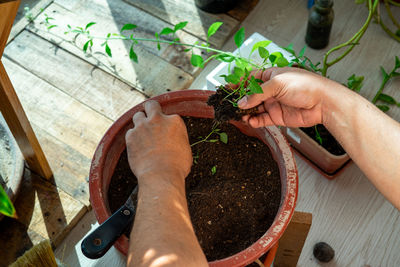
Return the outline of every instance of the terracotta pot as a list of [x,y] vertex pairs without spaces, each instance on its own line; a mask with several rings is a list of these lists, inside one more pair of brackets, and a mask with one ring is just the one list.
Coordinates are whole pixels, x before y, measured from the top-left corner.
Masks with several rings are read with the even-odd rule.
[[325,149],[314,140],[308,136],[305,132],[298,128],[294,128],[282,127],[281,130],[293,147],[309,160],[308,162],[316,165],[319,169],[323,171],[325,175],[329,178],[333,177],[350,161],[350,157],[347,153],[339,156],[332,154]]
[[[254,261],[273,247],[282,235],[286,228],[293,214],[297,198],[298,184],[298,178],[297,169],[291,149],[281,132],[275,127],[255,129],[238,122],[232,123],[244,133],[248,135],[257,137],[267,144],[279,166],[282,186],[282,194],[281,205],[274,221],[272,225],[260,239],[248,248],[232,256],[221,260],[210,262],[210,266],[243,266]],[[127,130],[133,127],[132,120],[132,116],[137,112],[143,110],[143,103],[134,107],[128,111],[116,121],[108,130],[103,137],[98,146],[92,161],[89,184],[90,192],[90,200],[99,224],[103,223],[111,214],[110,209],[108,204],[107,193],[111,178],[119,158],[125,147],[125,134]],[[187,90],[183,91],[172,92],[152,98],[160,103],[165,114],[178,114],[182,116],[189,116],[205,118],[213,118],[213,109],[206,104],[208,97],[215,92],[211,91],[197,90]],[[128,250],[128,238],[122,235],[115,244],[115,247],[124,254],[126,255]]]

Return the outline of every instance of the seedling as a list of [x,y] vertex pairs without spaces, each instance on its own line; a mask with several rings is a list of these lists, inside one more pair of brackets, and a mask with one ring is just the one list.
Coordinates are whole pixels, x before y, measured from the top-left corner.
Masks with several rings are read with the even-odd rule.
[[214,175],[215,175],[217,170],[217,166],[215,164],[211,169],[211,174]]
[[[217,127],[219,123],[215,122],[213,126],[211,131],[207,136],[203,138],[200,135],[199,139],[202,139],[190,145],[193,147],[198,144],[203,142],[207,142],[214,143],[220,141],[223,143],[227,144],[228,142],[228,135],[224,132],[220,132],[222,131],[218,128],[215,127]],[[214,138],[212,139],[210,138],[214,135],[218,135],[218,139]]]
[[396,55],[395,60],[395,64],[392,70],[388,73],[386,71],[381,65],[380,69],[383,76],[383,79],[380,87],[378,91],[371,102],[375,104],[379,101],[386,103],[385,105],[377,105],[378,108],[385,112],[389,110],[390,108],[387,104],[397,105],[399,108],[400,106],[400,102],[396,101],[393,97],[383,93],[383,90],[388,81],[395,77],[399,77],[400,75],[400,60]]

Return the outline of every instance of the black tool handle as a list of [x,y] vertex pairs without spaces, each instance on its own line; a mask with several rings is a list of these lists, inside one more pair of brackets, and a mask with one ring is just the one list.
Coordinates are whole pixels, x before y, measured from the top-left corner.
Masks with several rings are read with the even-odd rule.
[[124,205],[118,210],[104,222],[96,229],[83,240],[81,244],[81,250],[85,256],[91,259],[96,259],[102,257],[122,234],[128,226],[130,226],[133,220],[134,216],[134,211],[130,209]]

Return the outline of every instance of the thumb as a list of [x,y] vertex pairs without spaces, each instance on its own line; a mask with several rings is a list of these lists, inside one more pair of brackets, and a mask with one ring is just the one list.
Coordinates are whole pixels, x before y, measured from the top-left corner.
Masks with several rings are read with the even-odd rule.
[[263,92],[264,93],[257,94],[247,95],[238,101],[238,104],[239,108],[244,109],[249,109],[255,107],[259,105],[263,102],[274,96],[274,91],[272,83],[272,81],[268,81],[261,85]]
[[[239,108],[244,109],[249,109],[257,106],[263,102],[264,101],[272,97],[273,97],[273,92],[274,92],[272,83],[271,79],[272,73],[277,69],[275,68],[270,68],[261,73],[255,73],[255,78],[260,78],[265,81],[261,86],[263,93],[259,94],[248,95],[244,96],[241,100],[238,101],[238,104]],[[256,77],[260,75],[262,76],[260,77]]]

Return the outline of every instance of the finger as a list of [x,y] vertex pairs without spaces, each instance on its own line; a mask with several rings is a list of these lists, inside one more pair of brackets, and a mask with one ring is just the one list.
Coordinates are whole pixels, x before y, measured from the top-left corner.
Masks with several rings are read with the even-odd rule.
[[258,128],[263,127],[274,125],[274,124],[269,114],[267,113],[263,113],[258,115],[250,117],[248,121],[249,125],[254,128]]
[[145,114],[143,112],[139,111],[140,112],[136,112],[133,116],[132,120],[134,125],[135,125],[142,121],[146,118]]
[[151,117],[157,114],[162,114],[162,110],[160,105],[157,101],[151,100],[144,102],[144,107],[147,117]]

